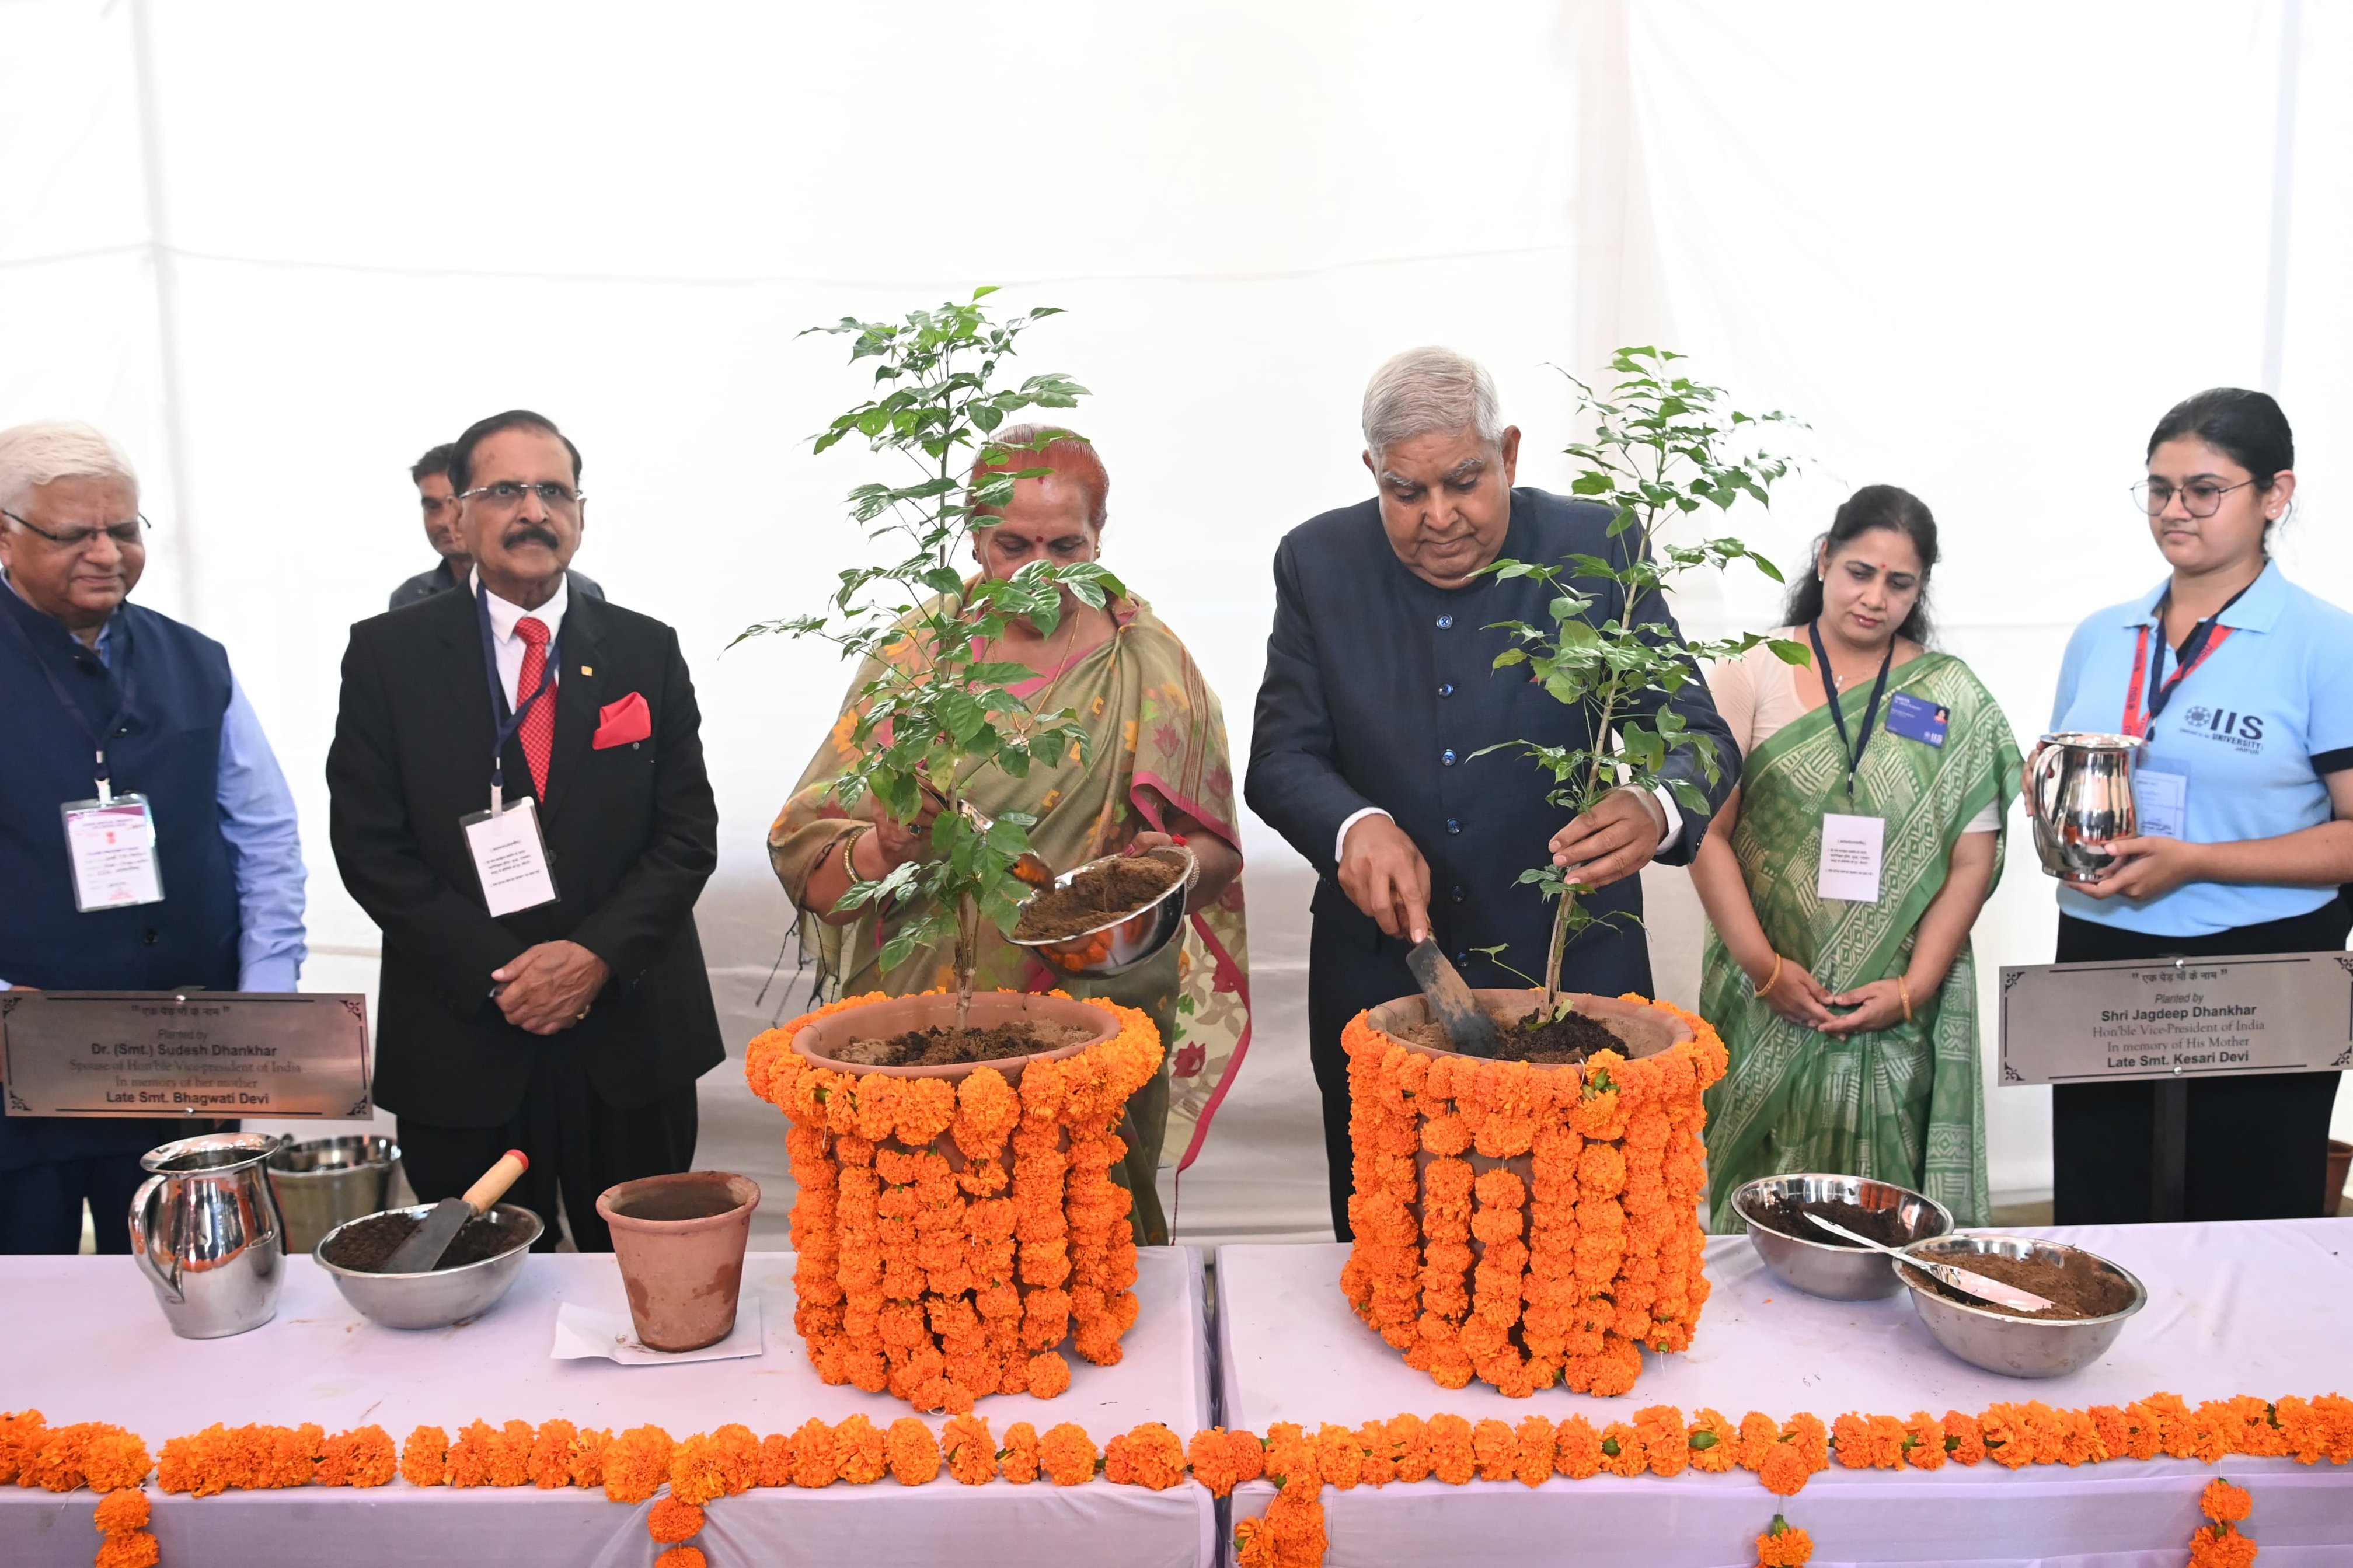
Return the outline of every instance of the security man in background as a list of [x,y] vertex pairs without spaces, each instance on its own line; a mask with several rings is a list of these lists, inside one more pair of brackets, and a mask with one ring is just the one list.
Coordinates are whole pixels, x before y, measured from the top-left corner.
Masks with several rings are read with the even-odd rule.
[[[84,425],[51,421],[0,430],[0,731],[5,734],[0,810],[0,989],[294,991],[305,955],[304,875],[295,805],[268,742],[219,643],[165,616],[126,602],[145,566],[145,531],[133,468],[106,436]],[[127,1213],[147,1149],[216,1126],[184,1119],[0,1117],[0,1254],[76,1252],[87,1202],[99,1252],[128,1252]],[[77,866],[67,823],[102,804],[145,814],[154,840],[153,863],[111,883]]]
[[[435,566],[403,582],[391,595],[387,608],[397,609],[466,584],[473,565],[459,525],[459,503],[452,489],[448,472],[453,445],[444,444],[429,449],[410,468],[412,479],[417,487],[427,541],[442,559]],[[584,573],[567,573],[570,589],[590,598],[604,599],[602,588]]]

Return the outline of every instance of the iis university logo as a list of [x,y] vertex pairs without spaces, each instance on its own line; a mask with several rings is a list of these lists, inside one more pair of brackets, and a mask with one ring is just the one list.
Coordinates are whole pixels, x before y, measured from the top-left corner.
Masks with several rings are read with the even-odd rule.
[[2200,705],[2188,708],[2182,715],[2184,735],[2219,742],[2248,754],[2260,752],[2264,736],[2264,719],[2257,714]]

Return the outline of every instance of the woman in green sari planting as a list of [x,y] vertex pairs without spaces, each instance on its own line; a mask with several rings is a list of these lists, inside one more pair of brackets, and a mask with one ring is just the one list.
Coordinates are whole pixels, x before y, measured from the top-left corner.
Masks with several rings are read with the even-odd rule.
[[[1234,782],[1219,704],[1184,645],[1139,597],[1088,607],[1068,593],[1050,634],[1018,621],[983,657],[1026,665],[1032,676],[1008,689],[1039,716],[1067,710],[1090,731],[1087,749],[1018,779],[991,769],[965,782],[965,798],[990,817],[1029,814],[1030,847],[1060,872],[1107,855],[1184,840],[1200,863],[1182,939],[1120,976],[1081,982],[1049,969],[1035,954],[985,927],[974,981],[978,989],[1058,990],[1139,1008],[1153,1017],[1166,1049],[1160,1075],[1129,1100],[1128,1154],[1112,1174],[1131,1191],[1137,1241],[1147,1246],[1170,1240],[1154,1184],[1163,1148],[1174,1145],[1179,1170],[1192,1162],[1250,1039],[1247,953]],[[833,784],[854,763],[855,711],[845,707],[770,829],[771,865],[801,913],[804,942],[818,959],[819,1000],[881,991],[896,995],[955,985],[948,947],[923,945],[886,974],[879,963],[899,911],[834,908],[854,880],[877,881],[897,865],[928,853],[930,822],[897,823],[870,793],[853,816],[830,797]],[[1012,498],[974,541],[979,572],[1004,578],[1039,558],[1060,563],[1097,559],[1107,512],[1108,474],[1091,443],[1067,431],[1021,425],[994,432],[994,441],[1013,453],[997,468],[1048,470],[1016,481]],[[893,661],[923,657],[912,638],[889,650]],[[850,691],[861,691],[879,671],[860,669]]]
[[1926,585],[1938,552],[1929,509],[1902,489],[1872,485],[1841,506],[1773,637],[1807,650],[1804,663],[1788,663],[1765,645],[1709,672],[1710,689],[1745,757],[1740,788],[1715,819],[1692,869],[1708,920],[1701,1010],[1727,1045],[1731,1068],[1707,1096],[1710,1228],[1741,1230],[1730,1196],[1746,1181],[1785,1172],[1863,1174],[1927,1194],[1967,1226],[1989,1219],[1983,1099],[1970,928],[2000,876],[2008,806],[2019,785],[2021,757],[2006,718],[1960,659],[1927,649]]

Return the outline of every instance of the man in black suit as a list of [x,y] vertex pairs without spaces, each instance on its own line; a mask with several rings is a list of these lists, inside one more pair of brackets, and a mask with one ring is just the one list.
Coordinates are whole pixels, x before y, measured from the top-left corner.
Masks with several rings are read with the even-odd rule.
[[[1494,622],[1546,623],[1550,591],[1532,579],[1502,580],[1477,574],[1499,557],[1553,563],[1577,552],[1623,563],[1634,536],[1608,537],[1609,508],[1513,486],[1520,431],[1503,426],[1487,373],[1450,350],[1419,349],[1397,356],[1374,377],[1365,401],[1366,463],[1377,480],[1377,499],[1320,515],[1289,532],[1275,554],[1277,605],[1246,778],[1247,802],[1317,868],[1309,977],[1310,1053],[1321,1092],[1335,1232],[1348,1240],[1352,1163],[1344,1026],[1358,1011],[1417,991],[1403,956],[1421,937],[1433,936],[1473,987],[1526,984],[1479,950],[1498,945],[1518,972],[1541,976],[1554,905],[1517,879],[1546,857],[1596,890],[1580,900],[1599,920],[1571,942],[1563,964],[1565,987],[1605,995],[1651,992],[1637,873],[1650,860],[1687,865],[1708,826],[1661,790],[1620,789],[1563,826],[1549,777],[1516,751],[1480,752],[1515,740],[1582,749],[1592,744],[1585,711],[1556,701],[1522,669],[1491,668],[1509,641]],[[1714,811],[1737,779],[1737,752],[1696,677],[1672,702],[1692,731],[1712,738],[1722,772],[1711,784],[1694,754],[1678,751],[1667,772],[1697,784]],[[1583,579],[1597,626],[1625,613],[1616,585]],[[1641,603],[1631,617],[1673,627],[1664,604]]]
[[[558,1198],[581,1250],[610,1250],[595,1199],[613,1183],[691,1168],[697,1131],[695,1079],[724,1057],[691,911],[716,862],[716,808],[702,755],[695,694],[673,630],[646,616],[569,591],[565,572],[585,526],[577,449],[543,416],[518,410],[479,422],[454,444],[449,468],[473,573],[470,586],[355,625],[343,665],[341,711],[328,762],[332,842],[346,888],[384,931],[375,1083],[377,1101],[396,1110],[408,1178],[425,1202],[459,1193],[512,1145],[532,1160],[513,1195],[548,1222],[542,1248],[555,1245]],[[482,817],[501,784],[506,808],[489,826],[509,831],[535,815],[554,897],[497,917],[461,817]],[[507,908],[536,896],[510,892],[499,875],[487,879]]]

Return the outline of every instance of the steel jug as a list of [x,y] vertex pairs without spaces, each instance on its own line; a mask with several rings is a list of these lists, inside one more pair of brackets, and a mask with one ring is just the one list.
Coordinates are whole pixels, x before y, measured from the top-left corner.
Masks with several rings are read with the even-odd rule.
[[2047,875],[2093,880],[2116,858],[2097,846],[2138,833],[2138,821],[2133,789],[2133,772],[2146,741],[2134,737],[2110,733],[2064,732],[2042,736],[2029,763],[2027,805],[2036,850]]
[[142,1156],[142,1166],[152,1173],[132,1199],[129,1219],[132,1251],[153,1286],[173,1331],[192,1340],[225,1337],[259,1327],[273,1317],[283,1276],[283,1226],[265,1171],[265,1163],[282,1142],[275,1134],[216,1133],[166,1143]]

